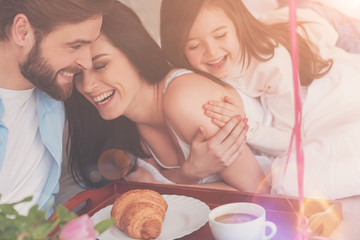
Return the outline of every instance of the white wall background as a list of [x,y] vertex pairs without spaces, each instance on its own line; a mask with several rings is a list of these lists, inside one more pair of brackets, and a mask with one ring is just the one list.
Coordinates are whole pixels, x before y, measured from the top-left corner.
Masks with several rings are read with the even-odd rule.
[[360,0],[316,0],[319,2],[326,4],[335,8],[352,17],[360,19]]
[[160,10],[161,0],[119,0],[122,2],[133,9],[139,16],[142,21],[143,24],[147,29],[151,35],[158,43],[160,42],[159,35],[159,28],[160,14],[159,16]]
[[[138,14],[142,21],[144,25],[156,41],[159,42],[159,15],[161,0],[119,0],[124,3],[133,9]],[[357,18],[360,18],[360,0],[314,0],[333,7],[345,13],[350,16]],[[245,4],[254,15],[254,16],[258,17],[267,12],[277,8],[277,0],[242,0]]]
[[[160,10],[161,0],[119,0],[130,7],[138,14],[142,21],[144,25],[150,33],[154,39],[158,42],[160,42],[159,35],[159,14]],[[276,0],[243,0],[246,5],[255,16],[259,16],[277,7],[277,3]],[[357,1],[359,0],[354,0]]]

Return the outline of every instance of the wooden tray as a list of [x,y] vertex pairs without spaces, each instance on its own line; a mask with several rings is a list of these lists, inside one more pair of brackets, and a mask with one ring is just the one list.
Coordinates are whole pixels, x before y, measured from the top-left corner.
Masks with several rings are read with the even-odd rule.
[[[233,202],[253,202],[262,205],[266,210],[266,216],[267,220],[274,222],[278,228],[276,236],[272,239],[281,240],[290,240],[296,237],[297,213],[299,210],[299,204],[297,198],[292,198],[266,194],[253,194],[241,192],[192,187],[178,185],[154,184],[120,181],[113,181],[101,189],[93,190],[89,190],[79,193],[64,204],[66,208],[80,215],[86,213],[91,216],[106,206],[113,204],[114,200],[121,194],[132,189],[151,189],[163,194],[189,196],[200,200],[207,204],[212,209],[220,205]],[[333,202],[325,200],[311,200],[307,199],[305,207],[305,215],[309,218],[314,215],[316,218],[312,223],[312,229],[320,235],[328,237],[338,225],[342,219],[342,210],[340,202]],[[205,239],[210,240],[214,239],[210,231],[208,222],[207,224],[195,232],[180,239],[192,239],[200,240]],[[56,219],[56,215],[52,215],[50,220]]]

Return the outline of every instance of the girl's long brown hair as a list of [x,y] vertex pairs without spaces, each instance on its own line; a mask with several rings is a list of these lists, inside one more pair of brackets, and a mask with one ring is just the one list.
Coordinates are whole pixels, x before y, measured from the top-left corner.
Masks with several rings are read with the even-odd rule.
[[[175,66],[194,70],[187,60],[185,54],[185,43],[189,32],[200,10],[203,6],[221,8],[234,23],[243,54],[240,59],[242,66],[248,66],[253,58],[263,61],[267,61],[273,57],[275,48],[282,44],[290,53],[289,23],[266,24],[256,19],[248,10],[241,0],[163,0],[161,7],[160,33],[162,49],[169,62]],[[332,60],[324,60],[319,55],[316,46],[305,38],[298,34],[299,60],[300,82],[302,86],[308,86],[313,80],[321,77],[330,71],[332,64]],[[299,23],[300,28],[306,23]]]

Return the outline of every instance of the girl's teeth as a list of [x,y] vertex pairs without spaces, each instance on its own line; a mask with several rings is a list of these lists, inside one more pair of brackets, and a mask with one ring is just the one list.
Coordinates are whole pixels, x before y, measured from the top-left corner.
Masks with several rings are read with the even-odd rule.
[[211,65],[217,64],[223,60],[224,58],[224,56],[215,61],[211,62],[207,63]]

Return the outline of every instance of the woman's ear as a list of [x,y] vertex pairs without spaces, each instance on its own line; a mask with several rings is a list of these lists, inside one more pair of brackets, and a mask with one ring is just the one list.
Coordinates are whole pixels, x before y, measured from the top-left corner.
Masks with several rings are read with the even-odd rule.
[[13,25],[11,30],[11,34],[14,41],[17,45],[21,47],[25,47],[30,44],[31,46],[34,39],[34,35],[33,30],[29,21],[26,15],[22,14],[17,14],[14,18]]

